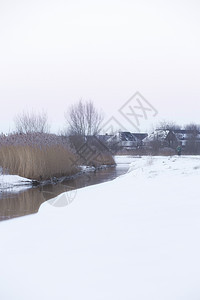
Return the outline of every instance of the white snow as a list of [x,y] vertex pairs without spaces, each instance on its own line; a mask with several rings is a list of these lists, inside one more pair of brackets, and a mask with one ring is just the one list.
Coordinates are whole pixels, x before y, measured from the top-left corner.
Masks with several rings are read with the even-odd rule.
[[18,191],[26,189],[31,187],[32,183],[32,180],[16,175],[6,175],[0,174],[0,191],[6,190],[7,191],[14,192],[18,192]]
[[171,131],[167,130],[163,130],[159,129],[161,130],[156,130],[152,133],[150,134],[145,138],[143,140],[144,143],[157,140],[164,141],[169,133]]
[[114,157],[116,164],[120,165],[123,164],[129,164],[134,161],[138,158],[142,158],[139,156],[123,155],[118,155],[117,157],[117,155]]
[[[77,300],[144,300],[200,300],[200,192],[199,188],[200,168],[200,156],[196,157],[150,157],[134,158],[128,173],[113,181],[81,189],[77,191],[75,199],[71,204],[61,208],[55,207],[49,204],[55,202],[44,203],[41,207],[38,214],[0,223],[1,245],[0,249],[1,261],[0,298],[4,300],[38,300],[42,299]],[[68,195],[62,193],[61,198]]]
[[95,167],[91,166],[81,165],[79,167],[82,173],[83,171],[83,173],[86,172],[90,172],[95,171]]

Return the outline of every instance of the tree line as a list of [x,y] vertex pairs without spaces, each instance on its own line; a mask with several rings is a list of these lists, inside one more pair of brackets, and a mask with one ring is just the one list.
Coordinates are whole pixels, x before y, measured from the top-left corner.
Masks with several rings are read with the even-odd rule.
[[[68,110],[64,115],[66,124],[65,134],[71,136],[77,135],[80,136],[95,135],[99,132],[101,124],[104,118],[102,112],[97,109],[92,101],[87,101],[79,100],[78,102],[70,106]],[[17,133],[24,133],[24,134],[37,132],[40,133],[48,133],[50,130],[50,122],[49,124],[47,113],[45,112],[36,113],[32,112],[23,112],[19,114],[14,118],[15,129]]]
[[[92,101],[86,101],[80,100],[69,107],[67,111],[64,113],[66,128],[61,135],[70,136],[70,142],[76,150],[80,148],[83,143],[85,142],[84,137],[87,136],[92,136],[96,135],[100,133],[101,125],[104,119],[103,113],[97,109]],[[50,122],[49,124],[47,113],[43,112],[38,113],[30,112],[22,112],[16,116],[14,120],[16,133],[22,134],[35,133],[49,133],[50,129]],[[155,130],[168,130],[174,132],[180,130],[185,130],[186,134],[187,142],[184,148],[185,152],[191,154],[195,154],[200,153],[200,140],[198,140],[199,136],[200,128],[200,124],[191,123],[181,126],[173,122],[163,121],[156,126]],[[151,144],[152,148],[158,151],[162,146],[158,140],[154,140]],[[171,146],[171,148],[175,148],[175,146]]]

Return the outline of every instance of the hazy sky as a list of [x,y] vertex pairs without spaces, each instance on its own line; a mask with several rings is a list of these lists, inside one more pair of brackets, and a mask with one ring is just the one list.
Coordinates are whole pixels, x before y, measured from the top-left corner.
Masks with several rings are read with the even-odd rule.
[[[157,116],[140,122],[140,129],[144,130],[160,120],[166,119],[173,120],[179,123],[195,122],[200,123],[200,86],[199,82],[200,64],[200,2],[196,0],[163,0],[122,0],[81,1],[61,0],[17,0],[0,0],[0,92],[1,110],[0,131],[6,132],[13,129],[13,119],[16,114],[23,110],[47,111],[52,125],[52,130],[62,129],[64,124],[64,113],[71,104],[81,98],[93,100],[97,107],[105,112],[107,120],[113,116],[123,124],[119,111],[123,104],[138,90],[158,112]],[[130,123],[125,128],[134,131]]]

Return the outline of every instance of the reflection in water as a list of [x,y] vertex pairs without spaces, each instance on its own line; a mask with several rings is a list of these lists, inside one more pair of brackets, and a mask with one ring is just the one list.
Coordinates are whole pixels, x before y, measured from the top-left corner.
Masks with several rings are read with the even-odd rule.
[[[86,173],[71,180],[64,181],[61,183],[55,184],[51,184],[43,186],[35,187],[24,190],[17,193],[12,193],[9,191],[5,192],[5,191],[0,194],[0,221],[9,219],[30,214],[37,213],[41,204],[47,200],[51,199],[50,204],[57,206],[64,206],[70,203],[74,200],[76,193],[76,189],[87,186],[97,184],[111,180],[127,172],[129,165],[124,163],[123,165],[119,165],[94,172]],[[55,203],[53,198],[67,191],[71,191],[68,196]]]

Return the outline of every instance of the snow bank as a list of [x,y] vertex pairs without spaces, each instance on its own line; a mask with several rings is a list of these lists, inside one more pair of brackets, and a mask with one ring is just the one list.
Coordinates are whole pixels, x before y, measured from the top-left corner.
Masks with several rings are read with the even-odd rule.
[[131,163],[137,159],[137,158],[141,158],[139,156],[135,156],[127,155],[128,156],[124,155],[116,155],[114,158],[116,164],[127,164]]
[[[46,203],[42,205],[38,214],[0,223],[1,246],[0,253],[2,258],[1,265],[1,298],[5,300],[65,299],[76,300],[85,299],[90,300],[131,300],[135,299],[140,300],[172,300],[185,299],[196,300],[200,298],[200,287],[199,283],[200,273],[200,243],[199,239],[200,225],[200,193],[198,184],[200,173],[200,157],[162,158],[164,157],[148,158],[141,158],[133,161],[128,173],[113,181],[81,189],[77,193],[73,203],[60,209]],[[62,198],[68,195],[62,193]]]
[[0,191],[6,190],[8,191],[17,192],[20,190],[28,188],[32,186],[32,180],[22,177],[21,177],[17,175],[0,175]]

